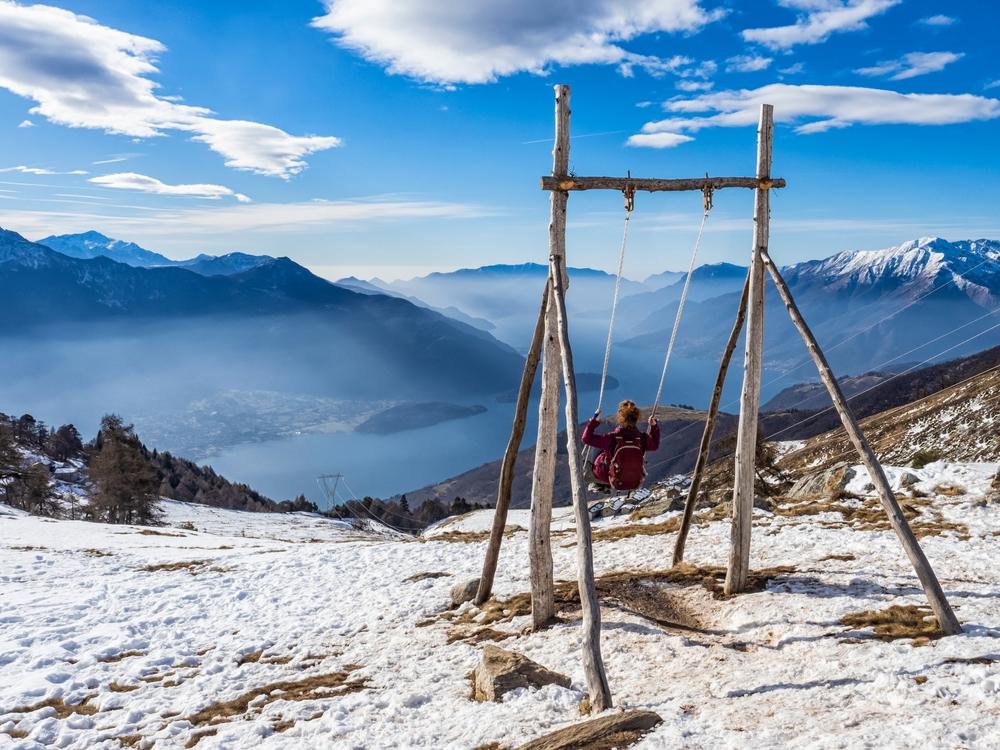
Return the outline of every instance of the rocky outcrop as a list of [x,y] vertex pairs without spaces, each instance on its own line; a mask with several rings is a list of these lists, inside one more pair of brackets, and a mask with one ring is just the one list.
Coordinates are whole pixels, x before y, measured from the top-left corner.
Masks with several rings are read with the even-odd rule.
[[827,499],[845,490],[847,485],[856,475],[856,470],[849,466],[837,466],[818,473],[808,474],[797,481],[787,492],[787,497],[795,499]]
[[451,602],[453,607],[459,607],[465,602],[473,600],[478,590],[480,580],[478,577],[473,579],[468,580],[457,583],[451,588],[450,593]]
[[630,710],[571,725],[538,738],[520,746],[517,750],[606,750],[613,748],[624,748],[638,741],[645,734],[663,721],[655,712],[640,710]]
[[494,645],[486,645],[481,660],[473,675],[475,700],[482,702],[489,701],[498,701],[506,693],[517,688],[539,688],[545,685],[553,684],[568,688],[570,684],[570,678],[550,670],[519,653],[505,650]]

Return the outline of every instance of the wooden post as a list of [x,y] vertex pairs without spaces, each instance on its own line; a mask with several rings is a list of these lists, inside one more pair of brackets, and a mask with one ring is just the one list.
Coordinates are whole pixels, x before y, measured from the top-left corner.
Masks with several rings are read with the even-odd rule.
[[929,563],[902,512],[880,463],[860,428],[826,359],[807,324],[799,311],[785,282],[774,263],[765,252],[763,256],[765,264],[794,323],[803,339],[827,389],[847,435],[862,459],[878,491],[881,502],[892,528],[903,547],[915,571],[942,630],[950,635],[962,632],[961,626],[950,606],[932,568]]
[[558,326],[563,378],[566,394],[566,423],[567,449],[577,537],[578,586],[582,613],[583,648],[582,657],[592,711],[601,712],[612,707],[612,700],[601,653],[600,637],[601,625],[600,605],[594,579],[592,541],[589,512],[584,494],[583,479],[578,438],[578,407],[573,359],[569,336],[564,291],[565,258],[553,255],[550,260],[550,270],[558,318]]
[[[554,291],[551,281],[544,330],[544,344],[539,419],[532,484],[531,509],[529,527],[529,551],[533,628],[537,630],[549,624],[554,616],[553,568],[550,536],[551,514],[556,462],[559,396],[559,347],[557,337],[558,325]],[[553,151],[553,176],[564,177],[568,172],[570,141],[569,137],[570,87],[558,84],[555,88],[555,139]],[[551,191],[550,198],[549,255],[565,262],[566,211],[568,195],[567,191]]]
[[749,271],[741,296],[735,321],[721,360],[720,367],[715,383],[710,403],[688,494],[686,500],[681,525],[675,544],[672,562],[674,566],[678,565],[683,559],[685,545],[696,504],[701,482],[708,459],[723,389],[729,365],[744,323],[748,301],[750,278]]
[[[755,461],[762,359],[764,300],[764,265],[762,257],[767,251],[769,235],[769,188],[763,183],[755,191],[755,199],[753,251],[749,276],[749,289],[744,374],[736,449],[734,490],[732,506],[731,545],[724,593],[729,595],[743,591],[746,587],[749,571],[751,524],[754,500]],[[773,106],[762,104],[758,130],[758,148],[756,176],[760,180],[770,180],[773,132]]]
[[498,483],[497,499],[490,539],[474,602],[478,605],[483,604],[491,594],[511,498],[515,464],[526,425],[527,410],[541,352],[549,294],[549,283],[547,279],[543,292],[540,308],[517,396],[512,431],[503,458]]

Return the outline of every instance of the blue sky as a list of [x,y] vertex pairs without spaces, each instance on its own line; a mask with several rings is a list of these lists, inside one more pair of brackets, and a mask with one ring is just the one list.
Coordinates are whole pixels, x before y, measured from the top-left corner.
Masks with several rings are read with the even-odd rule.
[[[240,250],[289,256],[332,278],[353,274],[391,278],[486,263],[545,260],[548,205],[536,179],[551,168],[552,84],[573,86],[571,167],[576,173],[674,177],[754,172],[756,111],[761,100],[776,105],[774,173],[790,183],[772,199],[772,254],[785,263],[848,249],[882,247],[927,234],[959,238],[1000,236],[1000,67],[994,45],[1000,11],[994,3],[928,0],[588,0],[476,2],[472,0],[344,0],[275,2],[82,0],[43,6],[0,2],[0,224],[33,238],[94,228],[175,257]],[[635,277],[685,266],[700,214],[699,194],[638,196],[627,274]],[[621,220],[621,196],[606,192],[571,196],[569,250],[571,264],[613,268]],[[742,263],[750,249],[752,196],[748,190],[718,194],[701,257]]]

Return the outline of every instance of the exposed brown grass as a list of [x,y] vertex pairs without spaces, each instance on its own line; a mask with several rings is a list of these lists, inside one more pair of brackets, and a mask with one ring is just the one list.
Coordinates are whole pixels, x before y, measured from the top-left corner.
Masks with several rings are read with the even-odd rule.
[[115,738],[123,747],[136,747],[142,739],[142,735],[135,732],[134,734],[122,735]]
[[[439,541],[455,543],[472,543],[481,542],[489,539],[491,534],[489,531],[447,531],[442,533],[433,535],[428,537],[421,537],[420,541],[430,542]],[[516,525],[508,525],[504,527],[503,538],[510,538],[516,533],[526,531],[523,527]]]
[[929,607],[922,605],[893,605],[883,610],[869,610],[849,614],[840,619],[842,624],[854,628],[872,628],[875,637],[882,640],[913,639],[913,645],[925,645],[929,640],[941,638],[944,634]]
[[148,652],[136,650],[129,650],[116,654],[102,657],[98,659],[99,662],[104,663],[112,663],[119,662],[127,658],[139,656],[145,656]]
[[[212,704],[189,716],[188,720],[194,725],[216,724],[246,713],[249,709],[249,703],[260,696],[264,696],[265,700],[254,707],[259,710],[264,706],[279,699],[285,701],[301,701],[314,700],[344,695],[362,690],[368,685],[364,679],[352,680],[348,679],[352,672],[359,668],[355,665],[348,665],[341,671],[317,675],[297,680],[278,681],[255,688],[233,699]],[[274,695],[274,691],[281,691],[280,695]]]
[[203,738],[216,735],[218,732],[218,728],[213,728],[192,733],[184,746],[189,750],[197,745]]
[[0,730],[0,734],[4,734],[14,739],[25,739],[28,735],[28,731],[20,730],[16,728],[11,728],[4,730]]
[[146,536],[157,536],[172,537],[183,538],[188,535],[154,530],[155,529],[143,529],[135,533]]
[[938,495],[950,497],[959,496],[967,494],[967,489],[961,485],[947,484],[939,484],[934,488],[934,492]]
[[433,572],[423,572],[412,575],[404,579],[404,582],[417,582],[429,579],[433,579],[452,576],[454,574],[446,572],[435,571]]
[[[777,515],[789,517],[818,515],[825,513],[835,513],[841,516],[841,521],[820,521],[821,525],[836,528],[847,526],[856,531],[888,531],[892,529],[887,516],[878,499],[865,497],[861,505],[849,505],[833,500],[816,500],[791,504],[787,503],[776,504],[772,511]],[[899,504],[916,537],[938,536],[954,531],[962,540],[969,538],[968,526],[947,520],[931,505],[930,499],[915,497]]]
[[34,704],[18,707],[13,709],[12,713],[27,714],[45,708],[51,708],[55,710],[55,717],[58,719],[64,719],[75,714],[87,716],[96,714],[98,710],[95,706],[91,705],[85,700],[79,704],[66,704],[61,697],[55,697]]
[[287,664],[292,661],[292,656],[288,654],[280,655],[271,654],[265,656],[263,650],[259,650],[240,656],[237,662],[237,666],[241,667],[246,664],[251,663],[274,664],[281,665]]
[[112,681],[109,685],[109,690],[116,693],[124,693],[134,691],[139,689],[139,686],[133,685],[127,685],[119,683],[116,681]]
[[[595,584],[601,604],[625,610],[665,626],[697,629],[703,626],[699,617],[677,597],[671,594],[670,587],[702,586],[717,599],[725,598],[723,590],[726,570],[719,566],[698,566],[682,563],[672,568],[660,570],[628,570],[609,572],[596,577]],[[491,598],[478,608],[472,607],[458,614],[452,611],[441,614],[438,619],[448,620],[457,625],[487,626],[512,621],[515,617],[531,615],[531,592],[523,592],[502,600]],[[557,581],[554,587],[556,611],[560,613],[576,611],[580,605],[576,581]],[[783,566],[758,570],[749,575],[747,592],[763,591],[771,579],[794,572],[794,567]],[[465,640],[476,635],[474,631],[452,629],[458,635],[452,640]],[[483,636],[488,639],[490,628]]]
[[457,641],[473,644],[489,641],[495,642],[505,640],[509,638],[514,637],[516,633],[501,631],[488,626],[473,628],[466,626],[458,626],[453,628],[448,632],[447,643],[451,644]]
[[855,555],[848,553],[843,554],[831,554],[823,557],[819,559],[819,562],[830,561],[852,561],[857,559]]
[[199,559],[201,560],[188,560],[146,565],[140,569],[145,572],[170,572],[174,571],[187,570],[193,573],[198,569],[213,562],[213,560]]
[[113,556],[113,553],[108,551],[93,548],[81,550],[83,553],[88,555],[92,557],[106,557]]

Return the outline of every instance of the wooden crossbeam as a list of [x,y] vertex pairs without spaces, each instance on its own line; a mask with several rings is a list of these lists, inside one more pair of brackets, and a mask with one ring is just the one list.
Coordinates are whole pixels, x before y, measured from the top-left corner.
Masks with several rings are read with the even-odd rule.
[[716,190],[726,188],[746,188],[753,189],[784,188],[787,182],[781,178],[735,177],[715,177],[668,179],[650,178],[613,177],[541,176],[541,189],[552,191],[576,191],[602,189],[624,191],[630,189],[636,191],[656,192]]

